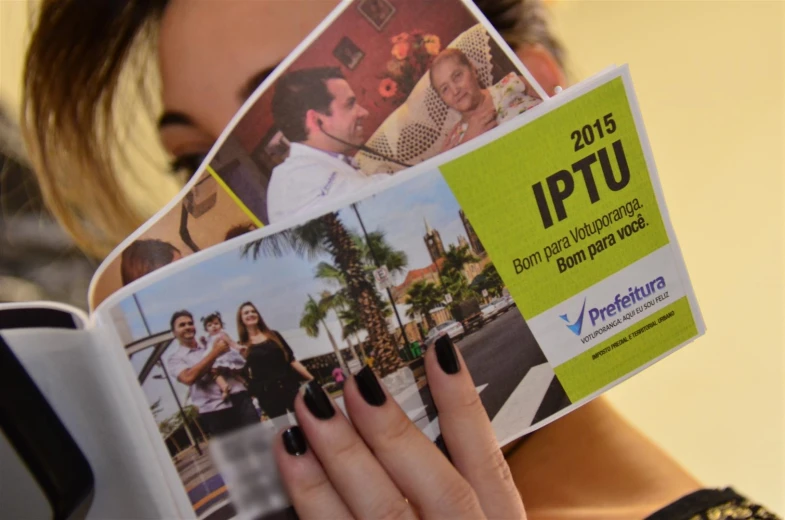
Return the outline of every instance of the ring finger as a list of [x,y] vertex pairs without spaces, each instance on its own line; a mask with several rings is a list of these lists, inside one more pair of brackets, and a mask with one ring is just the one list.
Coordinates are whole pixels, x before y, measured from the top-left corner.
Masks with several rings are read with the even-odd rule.
[[384,469],[343,414],[336,410],[330,399],[318,383],[314,381],[304,386],[304,395],[298,395],[295,401],[295,413],[308,441],[332,485],[354,516],[358,518],[416,518],[416,514]]
[[301,429],[297,425],[283,431],[274,452],[281,476],[290,498],[300,519],[315,518],[331,518],[340,519],[353,517],[348,508],[330,482],[329,479],[312,450],[308,449],[307,443]]

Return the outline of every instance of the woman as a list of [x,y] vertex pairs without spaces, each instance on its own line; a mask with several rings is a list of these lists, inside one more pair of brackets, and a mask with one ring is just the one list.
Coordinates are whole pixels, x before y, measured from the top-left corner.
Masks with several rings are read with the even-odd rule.
[[246,360],[244,371],[248,384],[248,391],[258,402],[264,413],[271,419],[281,416],[293,410],[293,404],[302,382],[312,380],[313,376],[301,363],[296,360],[292,350],[280,334],[267,326],[257,309],[251,302],[244,302],[237,311],[237,327],[239,339],[238,344],[243,347],[242,353]]
[[[357,517],[381,517],[386,511],[413,518],[412,503],[421,511],[459,518],[522,516],[521,495],[530,519],[585,519],[643,518],[699,488],[698,482],[616,414],[601,398],[594,401],[509,448],[502,459],[460,354],[444,346],[427,351],[425,365],[440,417],[442,431],[455,465],[446,466],[430,443],[423,443],[395,403],[377,385],[370,369],[346,381],[344,399],[353,427],[312,382],[293,405],[302,429],[286,430],[276,448],[281,473],[301,518],[345,517],[348,509]],[[122,76],[143,85],[151,68],[157,67],[161,77],[160,94],[167,114],[159,120],[160,137],[178,172],[192,173],[242,103],[243,97],[322,20],[336,2],[267,2],[263,1],[189,2],[185,0],[101,1],[86,7],[82,0],[44,0],[25,66],[25,109],[27,143],[50,208],[86,251],[102,255],[142,223],[142,213],[133,196],[125,190],[112,153],[120,149],[114,128],[125,127],[114,111],[129,99],[119,97]],[[479,0],[475,1],[548,93],[565,84],[560,47],[548,29],[539,0]],[[689,518],[720,500],[716,496],[688,515],[685,501],[676,504],[683,514],[667,509],[668,519]],[[402,439],[412,441],[397,453],[388,448]]]
[[466,55],[458,49],[450,48],[441,52],[434,60],[429,71],[430,83],[447,106],[461,114],[461,120],[450,130],[442,148],[442,152],[451,149],[520,114],[541,102],[539,97],[530,96],[525,81],[514,72],[509,74],[488,88],[482,88],[475,68]]

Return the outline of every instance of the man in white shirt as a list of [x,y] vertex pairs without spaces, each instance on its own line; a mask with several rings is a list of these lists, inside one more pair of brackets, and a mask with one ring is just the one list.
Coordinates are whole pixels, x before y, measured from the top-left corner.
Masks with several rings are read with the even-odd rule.
[[356,95],[338,68],[324,67],[293,71],[280,78],[276,84],[272,105],[273,116],[278,127],[291,144],[289,157],[273,170],[267,194],[267,210],[270,223],[318,206],[330,198],[350,193],[375,182],[389,178],[386,174],[368,176],[362,173],[349,155],[365,142],[363,124],[369,112],[358,104]]
[[174,313],[169,324],[178,344],[175,352],[167,359],[166,364],[169,371],[180,383],[190,386],[190,395],[192,403],[198,408],[200,420],[211,435],[219,435],[252,424],[257,424],[260,420],[249,394],[241,381],[230,376],[224,376],[231,387],[229,398],[224,400],[221,390],[211,373],[214,361],[230,349],[228,342],[218,340],[210,351],[196,340],[196,332],[192,314],[188,311],[182,310]]

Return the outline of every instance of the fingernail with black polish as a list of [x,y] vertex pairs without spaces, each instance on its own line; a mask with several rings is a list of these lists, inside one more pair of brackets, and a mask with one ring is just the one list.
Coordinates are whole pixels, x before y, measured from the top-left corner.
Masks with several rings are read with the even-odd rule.
[[438,362],[443,371],[448,374],[454,374],[460,371],[460,365],[453,342],[446,334],[436,340],[435,345],[435,349]]
[[320,419],[329,419],[335,415],[335,411],[329,398],[320,384],[314,379],[303,385],[304,391],[304,400],[307,407],[314,416]]
[[304,455],[307,451],[307,445],[304,434],[299,426],[294,426],[282,432],[283,442],[286,450],[290,455],[297,456]]
[[385,403],[386,397],[379,381],[369,366],[366,366],[354,376],[356,380],[359,390],[362,396],[367,403],[373,406],[380,406]]

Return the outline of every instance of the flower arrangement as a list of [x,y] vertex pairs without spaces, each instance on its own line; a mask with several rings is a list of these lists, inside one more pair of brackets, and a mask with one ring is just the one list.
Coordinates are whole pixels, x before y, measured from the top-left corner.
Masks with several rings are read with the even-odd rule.
[[409,32],[403,32],[391,38],[392,47],[391,51],[392,59],[388,61],[386,70],[382,77],[378,89],[379,94],[386,100],[398,105],[404,102],[412,91],[419,80],[428,70],[434,58],[441,50],[441,42],[438,36],[417,30]]

